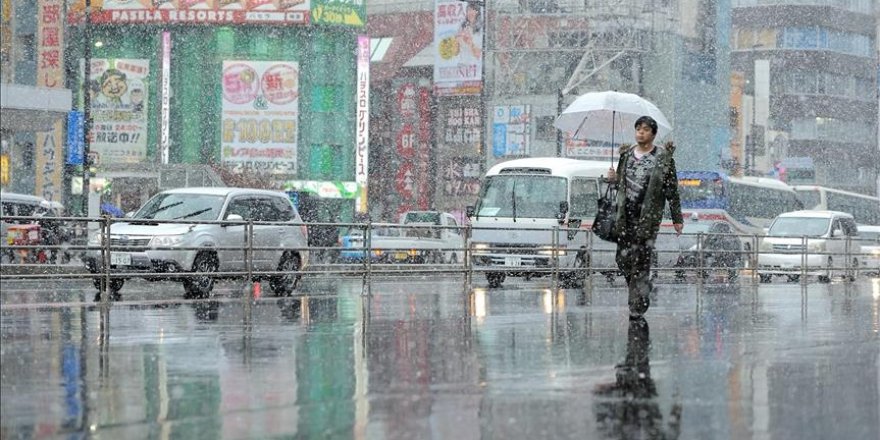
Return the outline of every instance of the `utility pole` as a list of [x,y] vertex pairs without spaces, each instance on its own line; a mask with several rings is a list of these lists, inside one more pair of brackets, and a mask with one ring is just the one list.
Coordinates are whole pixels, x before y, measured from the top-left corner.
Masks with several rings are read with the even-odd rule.
[[[556,157],[562,157],[563,145],[563,137],[562,130],[556,129]],[[557,88],[557,117],[562,114],[563,108],[563,93],[561,88]]]
[[91,74],[90,70],[91,56],[91,30],[90,26],[91,4],[91,0],[85,0],[85,11],[83,37],[85,43],[83,55],[84,61],[84,66],[82,84],[80,91],[83,95],[83,110],[84,128],[83,151],[83,169],[82,190],[83,202],[82,207],[84,216],[88,216],[91,159],[90,158],[90,139],[92,127],[91,104],[91,85],[90,78]]

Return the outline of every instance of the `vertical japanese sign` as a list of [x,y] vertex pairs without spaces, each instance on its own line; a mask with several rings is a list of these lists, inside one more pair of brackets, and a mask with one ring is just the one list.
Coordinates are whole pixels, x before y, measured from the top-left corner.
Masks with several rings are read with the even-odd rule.
[[91,113],[93,124],[90,134],[90,151],[95,153],[94,158],[96,164],[123,163],[140,163],[146,159],[148,90],[149,74],[149,61],[144,59],[93,59],[87,89],[91,96]]
[[367,212],[368,159],[369,155],[369,88],[370,40],[368,35],[357,35],[357,48],[356,125],[356,165],[355,180],[362,189],[356,201],[356,211],[362,213]]
[[432,161],[431,148],[431,96],[429,82],[425,79],[413,79],[398,79],[392,83],[396,94],[396,105],[394,111],[393,129],[396,155],[390,166],[397,171],[393,174],[398,214],[415,209],[426,209],[430,207],[434,184],[430,177],[436,174],[429,169]]
[[434,90],[436,96],[465,95],[480,95],[482,86],[483,38],[484,15],[482,5],[475,2],[437,0],[435,4],[434,45]]
[[497,157],[529,155],[530,147],[531,128],[530,123],[530,107],[526,105],[512,105],[510,106],[495,106],[493,114],[493,155]]
[[275,61],[224,61],[222,75],[222,140],[221,161],[239,171],[249,170],[277,175],[295,175],[297,166],[298,111],[299,95],[299,68],[297,62]]
[[160,160],[162,164],[169,164],[170,141],[169,132],[170,108],[170,68],[171,46],[171,35],[169,31],[163,31],[162,36],[161,80],[161,90],[160,129]]
[[[37,87],[64,88],[63,37],[63,0],[39,0],[37,15]],[[51,131],[36,134],[36,195],[52,201],[61,201],[62,193],[63,128],[64,120],[57,120]]]

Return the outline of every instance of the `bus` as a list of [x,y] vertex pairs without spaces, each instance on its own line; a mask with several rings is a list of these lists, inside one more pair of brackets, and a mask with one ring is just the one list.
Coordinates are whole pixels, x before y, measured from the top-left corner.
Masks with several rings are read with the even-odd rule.
[[[475,267],[484,271],[490,287],[499,287],[508,276],[536,277],[549,274],[555,256],[560,267],[572,269],[586,268],[588,261],[592,261],[594,267],[612,266],[614,259],[614,244],[595,239],[593,243],[594,257],[586,254],[589,229],[598,209],[596,201],[605,185],[603,179],[610,165],[605,161],[589,161],[566,158],[525,158],[499,163],[489,169],[483,179],[476,206],[467,206],[467,215],[472,225],[471,262]],[[586,270],[569,270],[559,275],[564,285],[579,285],[583,280]],[[552,231],[554,227],[582,228],[577,231],[561,231],[554,239]],[[594,256],[600,246],[605,261],[599,263]]]
[[831,188],[811,185],[797,185],[792,187],[796,192],[798,199],[804,204],[805,209],[816,210],[825,210],[845,212],[853,215],[857,223],[865,225],[880,225],[880,198]]
[[785,183],[774,179],[748,176],[744,177],[732,177],[720,172],[710,171],[679,171],[677,174],[682,210],[702,217],[704,213],[713,213],[731,223],[740,233],[761,234],[778,214],[804,209],[795,191]]

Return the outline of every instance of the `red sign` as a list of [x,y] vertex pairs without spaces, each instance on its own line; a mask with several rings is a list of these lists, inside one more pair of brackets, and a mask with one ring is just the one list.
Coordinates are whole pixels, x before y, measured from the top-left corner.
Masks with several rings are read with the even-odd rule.
[[415,136],[413,132],[413,128],[411,124],[408,123],[403,125],[397,137],[397,151],[400,156],[408,159],[413,157],[415,152]]
[[[184,24],[273,24],[278,25],[309,24],[309,11],[299,11],[285,12],[281,11],[211,10],[200,9],[196,10],[188,9],[137,9],[131,10],[117,9],[115,10],[102,10],[94,11],[91,16],[91,22],[97,24],[163,23]],[[82,21],[82,14],[74,11],[68,14],[68,22],[74,24]]]
[[395,187],[398,193],[403,199],[408,200],[412,198],[414,186],[414,178],[411,163],[405,162],[400,167],[395,178]]

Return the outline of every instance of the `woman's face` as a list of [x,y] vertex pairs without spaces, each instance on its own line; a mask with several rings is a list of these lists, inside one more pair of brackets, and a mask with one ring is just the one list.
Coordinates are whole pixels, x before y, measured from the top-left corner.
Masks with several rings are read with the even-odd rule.
[[468,6],[467,9],[466,14],[466,18],[467,22],[471,23],[475,23],[479,12],[477,8],[474,6]]

